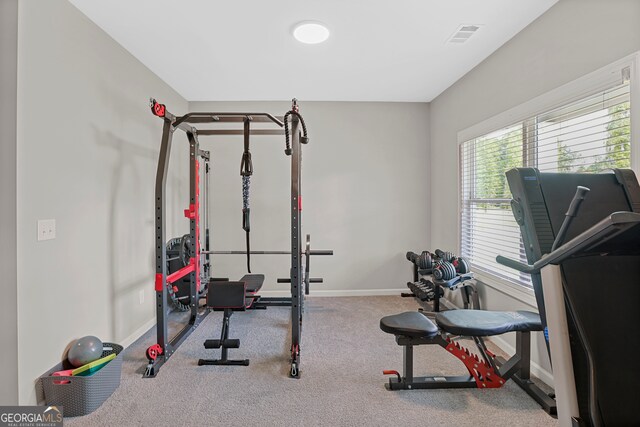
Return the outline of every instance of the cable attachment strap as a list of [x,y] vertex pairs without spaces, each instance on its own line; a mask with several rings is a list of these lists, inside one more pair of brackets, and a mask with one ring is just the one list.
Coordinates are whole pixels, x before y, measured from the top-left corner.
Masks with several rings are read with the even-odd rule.
[[246,235],[246,245],[247,267],[248,273],[251,273],[250,262],[250,178],[253,173],[253,168],[250,150],[250,122],[249,118],[245,118],[244,123],[244,150],[241,162],[241,168],[240,173],[242,177],[242,198],[243,206],[242,211],[243,215],[242,222],[242,227]]
[[245,119],[244,124],[244,149],[241,161],[240,174],[244,177],[253,175],[253,168],[251,155],[250,150],[250,121],[247,119]]
[[242,176],[242,185],[243,207],[242,211],[243,213],[243,221],[242,226],[245,232],[250,232],[250,202],[249,198],[250,196],[249,192],[250,188],[250,176]]
[[303,129],[303,134],[300,139],[301,144],[307,144],[309,141],[306,125],[303,118],[299,112],[299,107],[297,104],[297,99],[293,98],[292,102],[292,106],[291,110],[286,113],[284,117],[285,139],[286,146],[285,150],[285,154],[289,156],[292,152],[290,143],[289,124],[289,120],[290,116],[295,115],[299,119]]

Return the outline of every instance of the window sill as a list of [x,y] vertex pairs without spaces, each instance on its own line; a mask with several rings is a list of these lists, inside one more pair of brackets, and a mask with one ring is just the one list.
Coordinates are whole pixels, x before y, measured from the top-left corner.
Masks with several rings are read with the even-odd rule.
[[511,283],[490,273],[474,271],[474,275],[477,281],[490,288],[519,301],[533,308],[537,311],[538,309],[533,289]]

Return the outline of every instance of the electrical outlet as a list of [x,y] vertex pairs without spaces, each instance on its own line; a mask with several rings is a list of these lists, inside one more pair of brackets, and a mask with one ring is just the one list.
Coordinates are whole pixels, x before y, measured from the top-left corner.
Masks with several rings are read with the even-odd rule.
[[141,306],[144,302],[144,297],[145,295],[144,290],[140,290],[139,293],[139,303]]
[[48,219],[46,220],[38,220],[37,225],[37,233],[38,231],[37,240],[39,241],[55,239],[56,235],[56,223],[55,219]]

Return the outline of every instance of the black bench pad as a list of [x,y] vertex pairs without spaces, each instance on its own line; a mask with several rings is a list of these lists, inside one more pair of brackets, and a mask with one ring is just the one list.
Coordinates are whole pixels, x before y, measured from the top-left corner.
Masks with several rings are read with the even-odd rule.
[[246,283],[246,291],[249,293],[255,293],[259,291],[264,283],[265,277],[263,274],[249,274],[244,276],[238,281]]
[[542,326],[540,316],[535,313],[527,311],[517,311],[511,312],[476,310],[452,310],[441,312],[436,315],[436,322],[442,330],[455,335],[470,336],[479,336],[477,337],[499,335],[507,332],[522,331],[542,331]]
[[396,335],[400,335],[413,338],[430,338],[436,336],[438,332],[437,326],[430,320],[422,314],[416,311],[412,311],[383,317],[380,321],[380,328],[385,332]]
[[244,310],[247,304],[245,295],[246,293],[246,286],[245,282],[219,281],[213,282],[213,280],[208,288],[207,297],[207,307],[219,310],[223,309]]

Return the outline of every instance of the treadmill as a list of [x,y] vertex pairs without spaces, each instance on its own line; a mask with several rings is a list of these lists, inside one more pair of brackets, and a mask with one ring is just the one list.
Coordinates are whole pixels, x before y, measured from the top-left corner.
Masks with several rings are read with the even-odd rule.
[[530,274],[543,325],[546,329],[553,371],[560,426],[615,426],[640,425],[636,380],[640,378],[640,256],[640,187],[633,170],[620,169],[598,174],[572,173],[542,173],[533,168],[517,168],[507,172],[507,179],[513,196],[512,210],[521,230],[527,262],[497,256],[499,263]]

